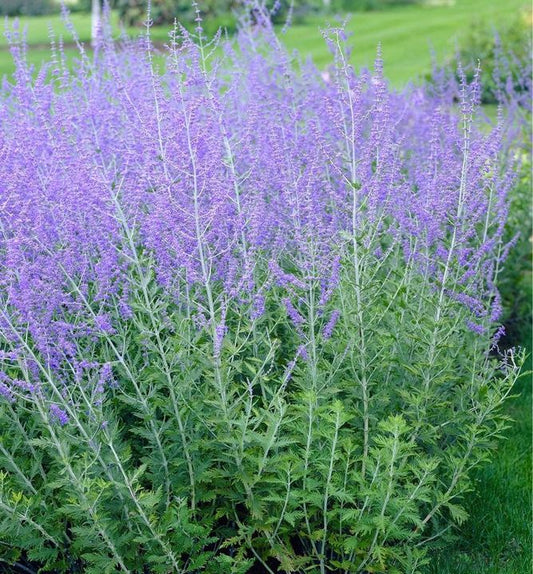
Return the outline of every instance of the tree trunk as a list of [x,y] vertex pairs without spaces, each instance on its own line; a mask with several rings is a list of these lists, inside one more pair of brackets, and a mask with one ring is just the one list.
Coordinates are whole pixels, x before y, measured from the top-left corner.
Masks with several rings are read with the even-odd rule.
[[91,45],[94,47],[96,44],[99,33],[101,22],[101,9],[100,0],[92,0],[91,21]]

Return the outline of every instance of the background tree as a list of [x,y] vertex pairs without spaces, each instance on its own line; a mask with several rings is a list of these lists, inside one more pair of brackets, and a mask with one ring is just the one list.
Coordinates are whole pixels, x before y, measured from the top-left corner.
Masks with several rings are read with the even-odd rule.
[[52,13],[58,6],[50,0],[0,0],[0,16],[8,16],[12,17],[21,16],[42,15]]
[[91,7],[91,44],[94,46],[96,42],[100,25],[102,7],[101,4],[101,0],[92,0]]

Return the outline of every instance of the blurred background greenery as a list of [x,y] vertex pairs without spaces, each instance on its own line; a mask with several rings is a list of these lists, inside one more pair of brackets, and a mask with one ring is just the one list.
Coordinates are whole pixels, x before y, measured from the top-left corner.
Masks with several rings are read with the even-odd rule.
[[[352,61],[357,67],[371,66],[375,57],[377,43],[381,42],[387,76],[396,87],[425,77],[431,69],[432,52],[441,64],[449,60],[458,52],[469,61],[482,61],[485,79],[492,77],[491,61],[494,43],[494,29],[498,30],[504,44],[529,57],[531,28],[531,8],[525,0],[398,0],[294,0],[291,26],[283,36],[287,46],[311,57],[319,67],[325,68],[331,60],[320,31],[328,22],[335,23],[337,16],[349,18],[347,30],[353,34],[351,41],[353,46]],[[20,29],[26,29],[28,44],[32,47],[27,58],[37,66],[48,58],[48,46],[50,29],[57,35],[63,35],[66,53],[74,57],[76,53],[59,14],[59,0],[0,0],[0,14],[20,18]],[[175,18],[188,27],[194,26],[194,11],[189,0],[152,0],[152,39],[161,45],[168,40],[168,31]],[[234,32],[241,0],[198,0],[207,34],[212,35],[220,26],[230,34]],[[139,34],[146,17],[146,0],[111,0],[113,28],[119,33],[121,26],[131,35]],[[82,41],[89,44],[91,37],[91,7],[99,0],[67,0],[74,26]],[[0,36],[0,76],[11,73],[13,69],[6,38]],[[281,26],[286,20],[290,0],[282,0],[274,18]],[[275,0],[268,0],[272,6]]]

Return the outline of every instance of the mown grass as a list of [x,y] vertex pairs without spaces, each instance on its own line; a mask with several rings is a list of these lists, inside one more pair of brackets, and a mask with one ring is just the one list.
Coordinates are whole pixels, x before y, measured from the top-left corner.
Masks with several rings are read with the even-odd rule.
[[[532,432],[531,415],[532,403],[531,376],[525,373],[517,385],[517,395],[508,405],[507,411],[513,422],[507,432],[505,440],[501,441],[492,463],[476,472],[476,491],[468,496],[465,501],[470,518],[457,534],[457,543],[435,554],[427,574],[529,574],[533,566],[531,548],[532,499],[531,494],[531,436]],[[524,370],[531,370],[531,355]]]
[[[457,40],[466,32],[473,22],[480,19],[490,26],[498,24],[513,17],[524,7],[523,0],[511,0],[504,2],[497,0],[457,0],[454,6],[412,6],[398,7],[385,11],[353,14],[346,28],[353,33],[352,41],[353,47],[352,60],[356,66],[371,66],[375,58],[377,43],[381,43],[385,67],[385,73],[394,85],[399,86],[410,80],[414,80],[431,70],[432,51],[440,60],[454,53]],[[329,56],[322,43],[318,27],[325,24],[317,21],[303,26],[296,26],[289,30],[286,36],[287,45],[298,49],[303,53],[309,53],[318,65],[325,66],[329,60]]]
[[[427,73],[431,66],[431,51],[435,53],[440,60],[454,53],[457,39],[467,31],[472,22],[482,19],[489,26],[501,23],[512,18],[528,4],[524,0],[457,0],[451,5],[411,6],[397,7],[382,11],[351,14],[346,30],[354,34],[350,41],[353,46],[352,61],[356,67],[371,66],[375,57],[377,45],[381,42],[385,63],[385,73],[393,84],[398,87]],[[311,56],[318,66],[326,67],[331,59],[320,30],[327,26],[328,21],[319,17],[310,19],[304,24],[293,25],[283,37],[287,47],[297,49],[301,54]],[[48,40],[49,28],[57,35],[63,34],[68,43],[68,34],[59,15],[20,19],[20,29],[26,28],[28,43],[33,46],[28,59],[37,66],[48,58]],[[72,22],[81,40],[88,44],[90,39],[90,14],[74,13],[72,17]],[[0,76],[11,73],[13,68],[5,37],[0,37]],[[168,38],[168,27],[156,27],[151,30],[154,41],[165,42]],[[117,15],[113,13],[113,24],[118,33],[119,28]],[[75,55],[75,50],[67,47],[67,53],[71,56]],[[328,20],[333,26],[337,22],[333,17]],[[127,33],[139,33],[134,29],[129,29]]]

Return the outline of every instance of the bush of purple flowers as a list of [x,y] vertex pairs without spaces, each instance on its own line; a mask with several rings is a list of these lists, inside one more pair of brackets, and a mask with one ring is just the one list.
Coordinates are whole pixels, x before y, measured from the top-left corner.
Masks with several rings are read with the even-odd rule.
[[499,353],[501,303],[496,283],[510,245],[502,239],[517,166],[502,113],[494,130],[480,129],[476,113],[480,84],[460,83],[458,112],[443,94],[412,88],[401,94],[388,89],[379,54],[373,72],[353,73],[342,29],[325,32],[335,64],[325,73],[285,51],[268,22],[254,12],[254,25],[244,25],[233,43],[206,42],[200,24],[194,36],[177,27],[170,37],[164,68],[158,69],[150,41],[113,43],[105,30],[93,57],[82,51],[75,70],[70,72],[59,44],[52,43],[51,62],[35,75],[26,64],[24,46],[14,34],[11,45],[18,70],[0,92],[0,493],[0,560],[40,565],[44,571],[97,573],[244,572],[420,572],[428,544],[467,517],[460,503],[472,468],[484,461],[506,422],[498,410],[511,390],[522,359],[520,353]]

